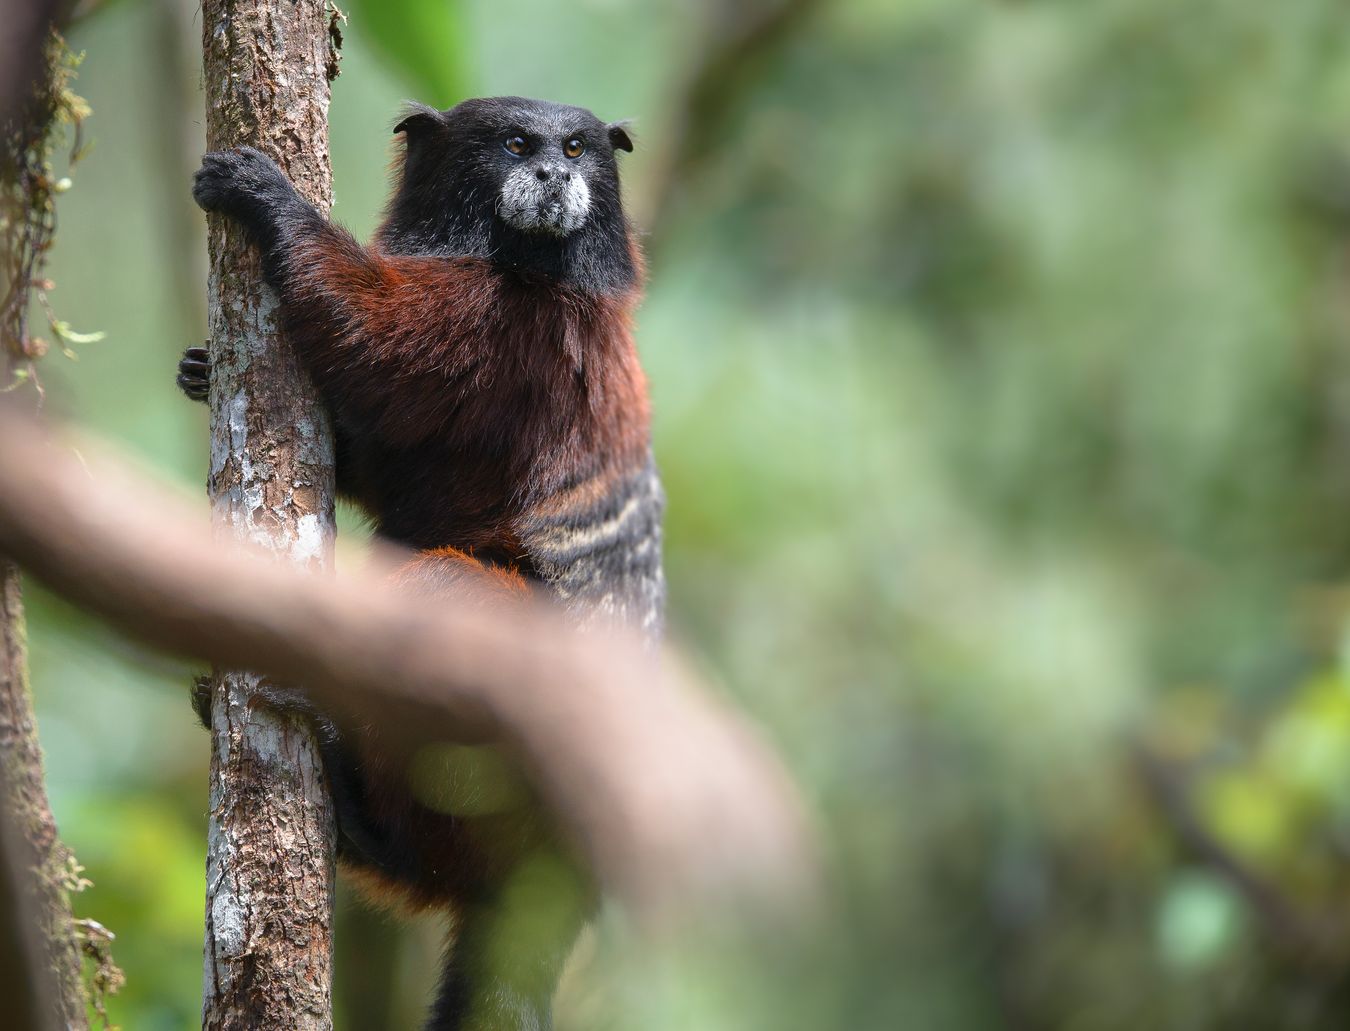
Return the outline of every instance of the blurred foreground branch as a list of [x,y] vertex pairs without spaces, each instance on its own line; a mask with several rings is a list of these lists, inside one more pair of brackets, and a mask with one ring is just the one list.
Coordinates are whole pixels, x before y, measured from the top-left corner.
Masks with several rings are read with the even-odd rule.
[[344,717],[450,740],[493,738],[513,747],[546,804],[605,887],[653,930],[736,904],[767,915],[810,905],[817,897],[817,858],[803,811],[790,781],[773,756],[741,720],[700,691],[669,656],[654,658],[633,640],[576,635],[555,613],[542,607],[504,614],[448,605],[432,608],[399,595],[373,570],[326,581],[278,566],[247,547],[211,540],[200,511],[108,460],[80,462],[62,448],[45,444],[31,424],[0,410],[0,549],[69,599],[99,614],[128,633],[165,650],[263,671],[304,688],[320,706]]

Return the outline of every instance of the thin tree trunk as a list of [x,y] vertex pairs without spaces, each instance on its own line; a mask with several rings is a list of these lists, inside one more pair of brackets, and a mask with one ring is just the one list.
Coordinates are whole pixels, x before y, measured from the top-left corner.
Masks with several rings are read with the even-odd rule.
[[[304,722],[250,702],[259,681],[252,673],[221,672],[213,680],[203,1028],[300,1031],[331,1028],[334,818],[314,737]],[[262,543],[278,558],[318,570],[331,567],[333,528],[333,459],[331,430],[310,383],[277,333],[275,296],[261,284],[257,259],[236,228],[213,216],[209,221],[209,313],[212,359],[210,492],[217,532]],[[202,9],[207,144],[212,150],[250,144],[272,155],[306,196],[324,211],[332,204],[327,122],[330,69],[336,69],[330,42],[330,7],[322,0],[205,0]]]
[[8,1018],[15,1026],[40,1031],[57,1031],[56,1020],[44,1001],[56,995],[39,957],[40,950],[34,940],[31,898],[27,871],[23,869],[17,855],[16,836],[6,812],[0,808],[0,998],[4,999]]
[[0,557],[0,806],[5,818],[7,864],[29,894],[23,915],[36,963],[41,963],[40,984],[47,994],[47,1012],[42,1027],[83,1028],[88,1027],[79,949],[68,894],[71,873],[70,855],[59,840],[45,790],[42,760],[27,676],[24,621],[18,568]]
[[[15,997],[9,1018],[23,1027],[25,1005],[30,1009],[28,1027],[84,1029],[88,1024],[79,945],[68,893],[74,874],[72,858],[59,839],[45,789],[43,765],[27,672],[26,633],[18,567],[0,554],[0,830],[0,875],[8,879],[5,905],[10,931],[17,929],[23,938],[6,935],[4,966],[19,958],[18,976],[30,975],[27,998]],[[57,4],[27,4],[27,10],[0,5],[17,51],[7,67],[4,45],[0,50],[0,218],[6,226],[0,258],[0,384],[9,386],[22,364],[37,355],[28,334],[28,312],[35,280],[40,279],[52,224],[46,205],[40,158],[56,117],[54,92],[60,58],[52,27],[59,11]],[[9,996],[0,992],[0,1012],[10,1009]]]

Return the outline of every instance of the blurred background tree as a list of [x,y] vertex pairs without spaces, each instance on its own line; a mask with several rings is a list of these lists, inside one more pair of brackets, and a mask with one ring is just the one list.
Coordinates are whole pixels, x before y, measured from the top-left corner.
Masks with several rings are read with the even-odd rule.
[[[560,1029],[944,1028],[1327,1028],[1350,1019],[1350,871],[1350,26],[1335,0],[1170,3],[1165,0],[823,0],[786,6],[644,0],[363,2],[353,8],[331,114],[339,218],[362,236],[378,221],[398,102],[407,96],[445,107],[467,95],[518,93],[584,104],[606,118],[635,116],[639,150],[624,162],[630,201],[650,235],[651,284],[638,331],[655,398],[657,446],[669,493],[668,560],[675,631],[730,694],[761,719],[812,795],[832,846],[841,904],[833,934],[804,953],[710,944],[700,955],[632,958],[617,920],[605,919],[579,956],[559,1002]],[[198,18],[186,0],[109,0],[73,31],[93,147],[63,208],[52,272],[63,317],[108,336],[44,372],[49,401],[195,489],[206,475],[205,414],[176,395],[171,376],[181,347],[204,336],[204,241],[186,186],[201,149]],[[57,819],[95,884],[81,907],[118,932],[117,957],[129,977],[113,1017],[135,1030],[194,1026],[198,1015],[207,739],[191,725],[185,669],[134,649],[38,591],[29,600],[33,674]],[[348,913],[364,930],[346,937],[345,1027],[412,1026],[433,973],[437,930]]]

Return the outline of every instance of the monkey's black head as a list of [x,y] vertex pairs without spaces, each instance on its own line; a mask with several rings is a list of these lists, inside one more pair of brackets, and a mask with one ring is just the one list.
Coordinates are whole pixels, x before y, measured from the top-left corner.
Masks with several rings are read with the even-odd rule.
[[406,137],[403,175],[379,238],[386,249],[399,253],[472,255],[487,258],[503,266],[603,293],[625,289],[634,283],[635,272],[621,200],[615,151],[632,149],[631,139],[621,123],[606,124],[580,107],[514,97],[470,99],[445,112],[412,105],[394,130]]

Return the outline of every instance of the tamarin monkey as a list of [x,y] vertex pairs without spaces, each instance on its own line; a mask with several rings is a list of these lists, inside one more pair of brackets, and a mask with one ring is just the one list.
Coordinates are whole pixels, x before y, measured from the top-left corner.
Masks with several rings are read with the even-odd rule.
[[[264,279],[279,294],[283,334],[307,368],[334,420],[338,493],[367,511],[379,536],[417,552],[395,578],[421,597],[509,598],[538,592],[556,599],[579,624],[616,621],[655,639],[662,623],[661,487],[651,455],[647,390],[630,332],[643,266],[621,199],[616,152],[633,150],[627,130],[577,107],[513,97],[468,100],[445,112],[414,104],[394,129],[404,140],[395,192],[373,242],[365,247],[306,202],[272,160],[253,148],[206,154],[192,192],[200,208],[237,220],[260,251]],[[412,905],[450,910],[456,930],[427,1028],[439,1031],[520,1031],[549,1028],[552,991],[590,901],[538,903],[542,893],[512,887],[512,878],[556,841],[536,806],[475,817],[431,809],[370,728],[341,727],[313,712],[337,809],[340,859],[358,878]],[[206,399],[211,366],[205,349],[189,348],[179,366],[178,384],[190,399]]]

